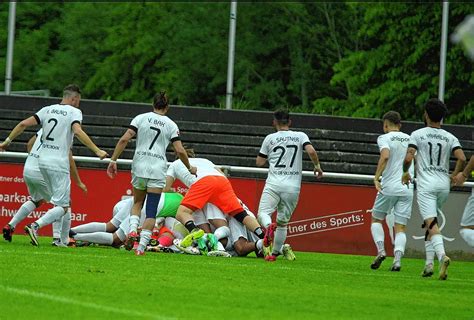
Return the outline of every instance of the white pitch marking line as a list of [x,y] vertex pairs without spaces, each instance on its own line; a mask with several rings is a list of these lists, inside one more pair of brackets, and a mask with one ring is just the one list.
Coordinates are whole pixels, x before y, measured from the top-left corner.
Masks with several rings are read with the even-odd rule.
[[16,288],[0,285],[0,289],[11,292],[15,294],[23,295],[52,301],[57,302],[89,308],[109,312],[122,314],[130,316],[146,317],[154,319],[175,319],[173,318],[164,317],[154,314],[144,313],[136,311],[113,307],[98,304],[90,302],[84,302],[71,299],[66,297],[39,292],[23,289]]

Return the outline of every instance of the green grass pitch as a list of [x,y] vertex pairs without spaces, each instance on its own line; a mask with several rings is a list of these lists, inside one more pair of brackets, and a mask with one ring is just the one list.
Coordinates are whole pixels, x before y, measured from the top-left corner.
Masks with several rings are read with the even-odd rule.
[[404,259],[401,273],[390,272],[391,257],[387,259],[378,271],[368,268],[373,257],[297,252],[297,260],[292,262],[281,259],[272,264],[256,258],[220,258],[174,254],[149,253],[142,257],[136,257],[130,252],[104,247],[72,248],[57,248],[50,246],[51,238],[40,237],[40,247],[32,247],[25,236],[15,235],[12,243],[0,241],[0,319],[227,319],[474,319],[474,266],[472,262],[453,261],[450,267],[448,281],[420,277],[424,262],[419,259]]

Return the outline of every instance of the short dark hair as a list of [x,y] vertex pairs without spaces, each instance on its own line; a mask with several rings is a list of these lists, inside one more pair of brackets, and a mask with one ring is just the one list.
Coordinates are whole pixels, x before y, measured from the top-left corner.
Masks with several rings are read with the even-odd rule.
[[446,105],[440,100],[436,98],[435,98],[428,100],[425,104],[424,108],[430,120],[434,122],[440,122],[446,115],[448,110],[447,109]]
[[169,100],[166,94],[166,91],[162,90],[154,96],[153,101],[153,105],[154,109],[165,109],[169,104]]
[[290,117],[288,111],[283,109],[278,109],[280,110],[275,111],[273,115],[275,120],[280,124],[282,125],[286,125],[289,124]]
[[401,117],[399,113],[395,111],[388,111],[388,112],[384,114],[382,120],[384,121],[386,120],[395,125],[397,125],[401,123]]
[[68,84],[63,90],[63,97],[71,97],[77,95],[81,95],[81,91],[78,85],[72,84]]

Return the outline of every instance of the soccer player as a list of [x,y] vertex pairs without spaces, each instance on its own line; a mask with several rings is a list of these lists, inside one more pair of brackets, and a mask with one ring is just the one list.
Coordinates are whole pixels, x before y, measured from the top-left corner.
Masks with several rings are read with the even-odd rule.
[[[463,214],[460,225],[461,225],[460,234],[461,236],[469,246],[474,247],[474,189],[473,187],[471,196],[469,198],[465,208]],[[471,157],[469,162],[462,172],[459,172],[453,179],[454,184],[459,186],[463,184],[474,169],[474,155]]]
[[[385,218],[393,208],[395,220],[394,260],[390,271],[400,271],[401,267],[401,259],[404,254],[406,243],[406,236],[405,232],[407,223],[411,216],[412,203],[413,199],[413,185],[409,183],[406,187],[399,181],[402,174],[402,167],[409,141],[410,136],[404,133],[400,132],[401,124],[401,118],[399,113],[394,111],[389,111],[382,117],[384,134],[378,137],[377,142],[380,151],[380,155],[374,179],[375,186],[378,191],[372,211],[372,218],[371,231],[378,253],[371,265],[371,269],[378,269],[386,256],[384,244],[384,232],[382,223]],[[413,176],[413,168],[409,168],[409,172]]]
[[[15,215],[3,228],[3,236],[5,240],[11,242],[14,230],[18,224],[26,218],[32,211],[36,209],[44,203],[49,202],[51,196],[49,192],[45,181],[38,166],[39,150],[41,146],[41,139],[36,138],[42,136],[42,128],[36,134],[29,139],[27,146],[28,155],[24,164],[23,177],[31,199],[23,203]],[[78,186],[85,192],[87,192],[87,187],[82,182],[78,173],[72,154],[71,152],[69,156],[72,177]],[[62,221],[56,222],[59,227],[56,245],[60,245],[60,229],[62,225]]]
[[61,219],[66,213],[70,205],[70,168],[69,157],[73,134],[86,146],[92,151],[101,159],[106,157],[107,153],[96,146],[85,132],[81,129],[82,114],[79,108],[81,97],[81,92],[78,86],[74,85],[68,85],[63,91],[63,97],[60,103],[44,107],[34,115],[20,122],[12,131],[6,139],[0,146],[0,151],[5,150],[10,143],[28,127],[34,126],[40,124],[43,130],[41,138],[42,143],[39,152],[39,167],[51,196],[50,202],[55,205],[52,209],[48,210],[46,214],[36,221],[25,227],[25,232],[30,236],[32,245],[39,246],[37,235],[39,228],[43,227],[57,220]]
[[[236,220],[235,218],[228,216],[228,223],[230,231],[230,236],[229,242],[226,249],[232,256],[247,256],[250,252],[255,252],[258,257],[263,257],[263,239],[260,239],[246,229],[244,225]],[[240,202],[243,207],[249,215],[255,217],[255,216],[245,204],[241,200]],[[289,246],[285,244],[284,246]]]
[[[216,206],[223,213],[232,216],[256,234],[259,238],[263,238],[264,233],[256,219],[248,215],[240,203],[229,181],[223,173],[209,160],[202,158],[190,158],[189,160],[193,166],[197,167],[197,174],[195,177],[190,174],[183,163],[177,160],[170,164],[167,173],[166,190],[170,189],[175,179],[182,181],[189,189],[183,200],[175,218],[182,223],[189,230],[190,234],[185,237],[181,243],[182,248],[190,246],[194,240],[196,240],[204,235],[204,231],[196,227],[192,213],[203,208],[208,202]],[[227,223],[221,220],[222,225],[218,227],[226,227]]]
[[[77,226],[71,229],[74,240],[78,240],[82,241],[95,243],[103,245],[120,246],[125,240],[126,236],[129,232],[129,219],[132,207],[134,202],[132,197],[121,201],[120,201],[114,206],[112,219],[108,223],[93,222]],[[176,193],[162,193],[160,199],[155,216],[157,218],[174,217],[183,198],[182,194]],[[144,206],[141,211],[141,217],[145,218],[146,212],[146,206]]]
[[[258,212],[258,219],[261,225],[266,228],[264,244],[265,261],[275,261],[277,256],[282,253],[286,256],[295,259],[290,247],[286,246],[284,252],[282,252],[287,233],[287,225],[297,204],[301,186],[302,172],[302,154],[303,150],[307,152],[314,166],[314,173],[317,178],[321,178],[323,174],[317,154],[306,133],[290,130],[291,122],[289,114],[286,110],[277,110],[273,116],[273,125],[278,132],[266,136],[262,144],[259,154],[256,159],[257,166],[262,167],[268,160],[269,168],[267,180],[260,200]],[[277,210],[276,224],[272,222],[272,214]]]
[[137,231],[140,213],[146,197],[146,218],[140,236],[139,248],[135,251],[136,255],[143,255],[152,233],[156,220],[156,213],[161,194],[165,185],[165,178],[167,166],[166,153],[167,147],[171,141],[175,151],[185,166],[185,170],[192,174],[196,174],[196,168],[191,166],[180,139],[178,126],[166,115],[169,109],[169,101],[166,93],[162,91],[154,96],[153,103],[153,111],[136,116],[131,122],[130,127],[120,139],[116,146],[108,167],[108,175],[113,179],[117,173],[117,166],[116,161],[132,138],[137,136],[136,146],[132,164],[132,180],[134,199],[130,221],[130,231],[127,242],[130,250],[133,243],[139,239]]
[[427,277],[432,276],[435,252],[440,263],[439,274],[439,279],[444,281],[447,277],[447,269],[450,263],[450,258],[446,255],[442,236],[438,228],[437,219],[438,211],[446,201],[449,195],[451,179],[449,173],[449,160],[452,152],[457,160],[455,169],[451,176],[455,176],[462,170],[466,159],[460,143],[455,136],[441,128],[441,122],[447,113],[447,109],[444,103],[437,99],[430,99],[424,106],[424,115],[426,127],[412,132],[403,166],[402,182],[407,185],[412,179],[409,171],[412,161],[416,158],[417,190],[417,200],[420,213],[424,221],[423,227],[426,231],[425,236],[426,261],[422,276]]

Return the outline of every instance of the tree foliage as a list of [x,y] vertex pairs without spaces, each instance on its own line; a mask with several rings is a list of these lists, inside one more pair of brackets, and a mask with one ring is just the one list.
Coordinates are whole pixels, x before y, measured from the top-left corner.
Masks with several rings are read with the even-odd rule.
[[[414,3],[243,3],[238,4],[234,83],[234,108],[271,110],[285,105],[295,112],[367,117],[379,117],[387,110],[399,110],[405,119],[420,119],[423,102],[437,95],[439,71],[439,44],[441,29],[441,4]],[[123,3],[66,2],[62,3],[17,3],[16,39],[14,53],[13,90],[50,89],[53,95],[59,95],[63,86],[69,82],[79,83],[86,98],[126,101],[149,102],[156,91],[166,88],[175,104],[219,107],[225,104],[230,3],[163,3],[145,2]],[[467,59],[459,47],[449,44],[445,99],[450,109],[449,122],[470,123],[474,116],[473,63]],[[0,3],[0,58],[0,73],[4,74],[7,36],[8,3]],[[450,33],[461,20],[474,9],[474,5],[466,3],[452,3],[450,13]]]

